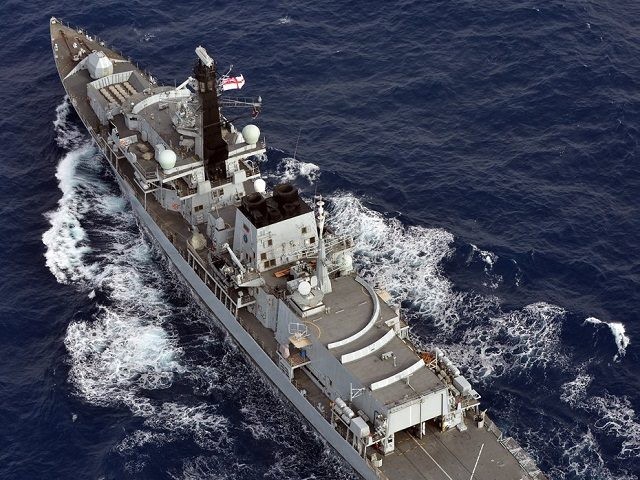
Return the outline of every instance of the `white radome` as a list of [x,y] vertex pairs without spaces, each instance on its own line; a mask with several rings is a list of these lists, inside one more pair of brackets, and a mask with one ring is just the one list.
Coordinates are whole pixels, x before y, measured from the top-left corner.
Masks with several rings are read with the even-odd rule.
[[310,294],[311,290],[311,284],[307,281],[303,281],[299,283],[298,288],[298,293],[303,296],[306,296]]
[[202,234],[198,232],[193,234],[190,240],[190,245],[197,250],[201,250],[206,247],[207,243],[206,239],[203,234]]
[[160,152],[157,159],[160,165],[163,170],[168,170],[174,168],[176,164],[177,158],[175,152],[169,149],[167,149]]
[[266,189],[266,182],[262,179],[260,178],[255,180],[254,184],[254,188],[255,192],[260,193],[265,193]]
[[249,124],[244,127],[242,131],[242,135],[245,140],[247,144],[253,145],[257,143],[260,137],[260,130],[256,125]]

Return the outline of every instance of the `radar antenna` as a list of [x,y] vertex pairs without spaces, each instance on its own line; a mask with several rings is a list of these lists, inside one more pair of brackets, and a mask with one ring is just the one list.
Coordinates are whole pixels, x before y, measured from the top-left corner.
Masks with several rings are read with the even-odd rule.
[[208,54],[205,48],[201,46],[198,46],[195,50],[195,52],[198,57],[202,62],[208,68],[212,66],[214,62],[213,60]]

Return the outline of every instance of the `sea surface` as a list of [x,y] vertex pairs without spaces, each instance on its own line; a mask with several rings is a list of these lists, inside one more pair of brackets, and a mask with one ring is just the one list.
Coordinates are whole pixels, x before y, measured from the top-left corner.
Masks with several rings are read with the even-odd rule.
[[497,425],[527,449],[551,479],[637,479],[640,475],[640,147],[640,4],[636,1],[382,1],[94,2],[6,1],[0,5],[0,146],[0,220],[0,479],[349,479],[354,473],[265,382],[226,336],[192,301],[159,251],[144,236],[107,167],[68,104],[54,66],[49,41],[49,19],[53,14],[87,29],[134,58],[164,84],[181,83],[192,71],[195,47],[202,43],[224,68],[230,64],[248,80],[243,95],[262,96],[265,108],[256,121],[270,146],[261,166],[269,182],[294,181],[309,199],[318,191],[329,199],[330,221],[337,231],[353,232],[358,239],[357,264],[361,274],[389,290],[394,303],[403,307],[417,343],[444,348],[474,384]]

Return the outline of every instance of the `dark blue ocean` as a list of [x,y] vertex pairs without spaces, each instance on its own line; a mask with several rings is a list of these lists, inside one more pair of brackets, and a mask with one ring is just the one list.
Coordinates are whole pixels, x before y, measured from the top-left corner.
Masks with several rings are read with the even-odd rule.
[[257,121],[270,147],[261,167],[269,181],[293,180],[310,199],[316,191],[328,197],[333,228],[354,233],[360,241],[357,260],[361,274],[387,289],[404,308],[417,343],[443,347],[475,385],[496,423],[528,450],[551,479],[638,479],[640,475],[640,146],[640,3],[633,1],[404,1],[228,2],[58,2],[8,0],[0,5],[0,144],[2,148],[0,226],[0,479],[262,479],[348,479],[354,474],[276,394],[220,330],[206,318],[153,245],[145,238],[107,167],[66,102],[50,51],[49,19],[53,14],[87,29],[133,57],[163,83],[181,82],[191,73],[196,45],[205,45],[223,67],[231,64],[248,79],[243,94],[263,97],[264,109]]

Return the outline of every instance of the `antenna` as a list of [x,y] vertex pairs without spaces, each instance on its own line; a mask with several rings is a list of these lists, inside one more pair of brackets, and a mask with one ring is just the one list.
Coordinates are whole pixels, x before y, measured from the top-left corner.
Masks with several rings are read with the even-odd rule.
[[294,152],[293,158],[296,159],[297,152],[298,146],[299,141],[302,127],[300,127],[299,130],[297,138],[295,147]]
[[201,46],[199,46],[195,49],[195,53],[206,67],[210,67],[214,64],[213,60],[208,54],[205,48]]
[[365,388],[354,388],[353,384],[351,382],[350,384],[350,402],[351,402],[356,398],[363,394],[365,390]]

